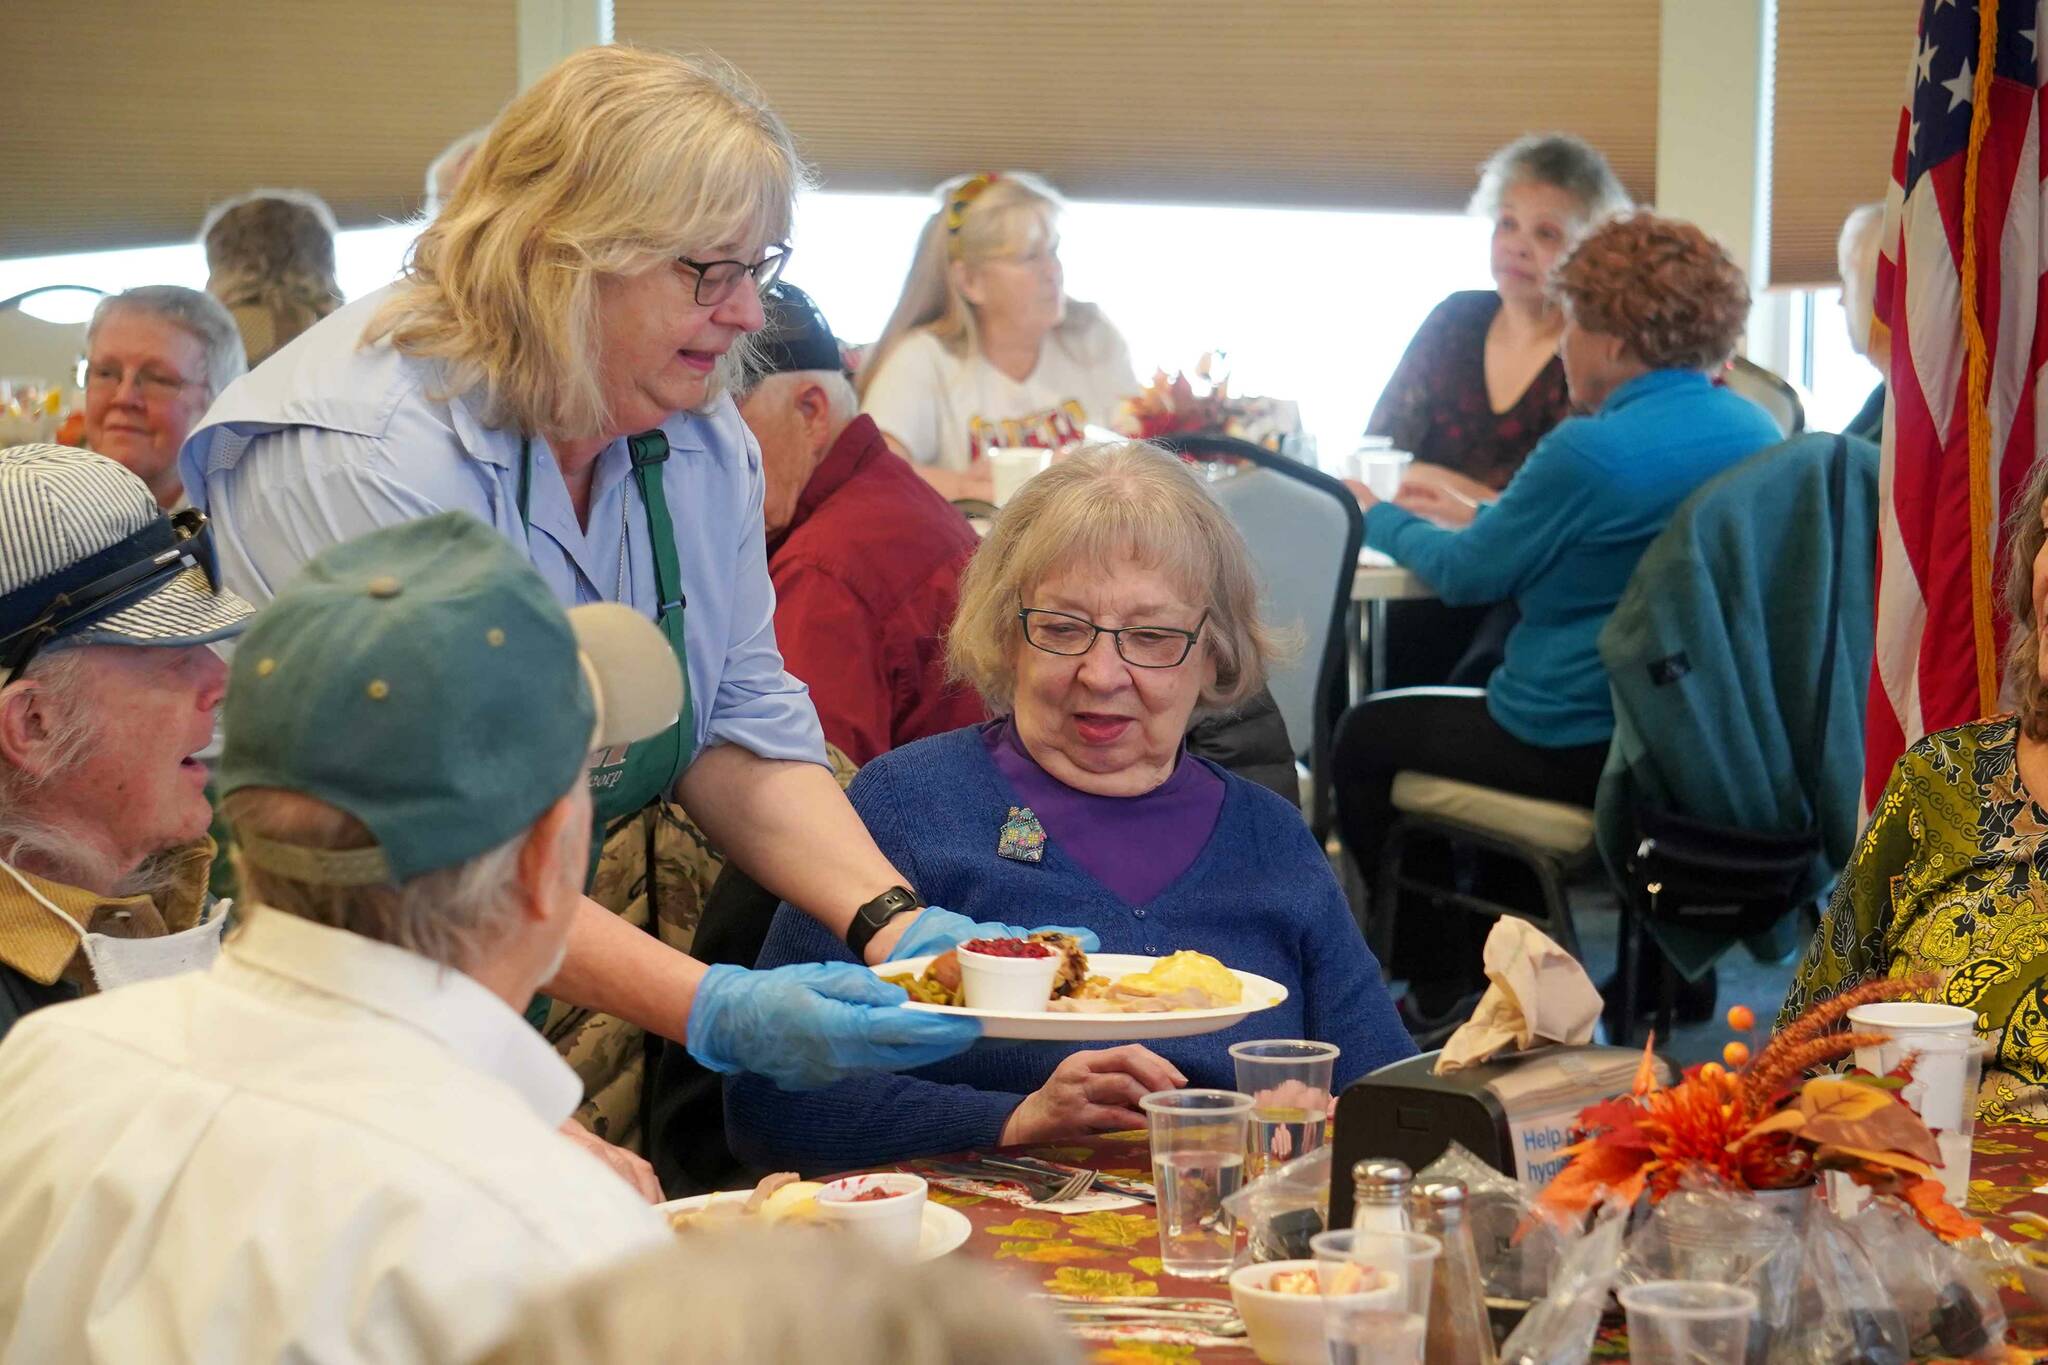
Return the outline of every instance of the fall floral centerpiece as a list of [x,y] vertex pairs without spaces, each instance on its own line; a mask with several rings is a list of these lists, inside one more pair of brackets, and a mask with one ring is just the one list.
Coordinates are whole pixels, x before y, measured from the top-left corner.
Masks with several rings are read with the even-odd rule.
[[1298,408],[1294,402],[1263,397],[1232,397],[1217,353],[1202,356],[1193,376],[1181,371],[1170,377],[1160,370],[1142,391],[1122,402],[1110,425],[1122,435],[1147,441],[1169,435],[1201,433],[1235,437],[1278,451],[1285,439],[1302,431]]
[[[1580,1114],[1580,1139],[1564,1151],[1571,1159],[1539,1196],[1539,1208],[1578,1214],[1605,1200],[1631,1206],[1646,1190],[1653,1202],[1699,1182],[1755,1191],[1785,1190],[1811,1185],[1821,1170],[1840,1171],[1861,1186],[1903,1199],[1929,1229],[1948,1241],[1976,1235],[1979,1227],[1948,1203],[1933,1169],[1941,1160],[1932,1132],[1900,1096],[1910,1062],[1883,1078],[1862,1073],[1808,1075],[1813,1069],[1885,1040],[1885,1035],[1838,1030],[1849,1010],[1862,1004],[1916,994],[1931,983],[1916,977],[1871,982],[1813,1006],[1754,1054],[1738,1040],[1724,1050],[1725,1065],[1712,1062],[1687,1068],[1678,1084],[1660,1088],[1648,1046],[1630,1094],[1590,1106]],[[1730,1027],[1743,1031],[1754,1025],[1750,1011],[1739,1006],[1730,1011]]]

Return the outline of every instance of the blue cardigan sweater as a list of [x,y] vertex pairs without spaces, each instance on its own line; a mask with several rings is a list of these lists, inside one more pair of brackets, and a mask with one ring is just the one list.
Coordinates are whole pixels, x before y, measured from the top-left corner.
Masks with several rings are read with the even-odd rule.
[[1489,712],[1502,727],[1529,744],[1558,748],[1606,742],[1614,731],[1608,680],[1596,639],[1645,551],[1690,492],[1742,459],[1781,439],[1776,425],[1761,408],[1694,371],[1658,370],[1617,387],[1594,416],[1567,419],[1543,438],[1497,500],[1462,531],[1446,531],[1389,502],[1376,505],[1365,516],[1366,543],[1408,567],[1452,606],[1514,599],[1522,618],[1507,637],[1504,661],[1487,682]]
[[[1055,837],[1036,865],[997,857],[998,832],[1015,800],[974,726],[894,749],[863,768],[848,793],[879,846],[929,901],[979,920],[1087,927],[1100,935],[1102,952],[1156,954],[1195,949],[1288,986],[1289,999],[1223,1032],[1147,1043],[1198,1087],[1236,1088],[1228,1045],[1252,1038],[1307,1038],[1338,1043],[1337,1084],[1414,1052],[1330,867],[1298,811],[1274,794],[1218,768],[1227,790],[1214,834],[1189,870],[1151,902],[1134,907],[1117,899],[1064,855]],[[988,1039],[958,1057],[910,1073],[863,1075],[814,1092],[786,1092],[758,1076],[726,1080],[726,1124],[735,1155],[752,1165],[823,1172],[996,1143],[1010,1114],[1077,1046]],[[851,960],[846,948],[813,921],[785,903],[778,912],[757,965],[766,968],[804,961]]]

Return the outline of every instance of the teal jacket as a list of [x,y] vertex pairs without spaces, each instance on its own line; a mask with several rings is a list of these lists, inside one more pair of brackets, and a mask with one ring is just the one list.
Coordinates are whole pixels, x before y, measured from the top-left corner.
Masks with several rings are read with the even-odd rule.
[[[1805,894],[1817,894],[1847,862],[1856,840],[1866,694],[1872,657],[1878,453],[1868,442],[1816,433],[1794,437],[1739,464],[1693,493],[1649,550],[1598,640],[1610,678],[1618,724],[1596,804],[1600,848],[1611,869],[1619,870],[1635,836],[1630,810],[1639,801],[1712,824],[1768,833],[1796,833],[1818,826],[1823,846],[1810,871]],[[1817,742],[1831,570],[1839,584],[1824,743]],[[1843,494],[1839,515],[1831,503],[1828,475],[1838,438],[1843,442]]]
[[1443,530],[1390,503],[1371,507],[1365,521],[1367,545],[1395,557],[1452,606],[1514,599],[1521,617],[1506,641],[1504,661],[1487,682],[1488,711],[1503,728],[1529,744],[1558,748],[1605,743],[1614,727],[1606,677],[1596,648],[1599,631],[1630,580],[1638,561],[1684,499],[1707,480],[1779,439],[1778,427],[1761,408],[1693,371],[1659,369],[1617,387],[1594,416],[1567,419],[1543,438],[1497,500],[1462,531]]

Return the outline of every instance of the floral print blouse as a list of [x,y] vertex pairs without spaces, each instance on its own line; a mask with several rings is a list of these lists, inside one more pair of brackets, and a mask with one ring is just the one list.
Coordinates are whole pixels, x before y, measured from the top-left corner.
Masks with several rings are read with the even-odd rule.
[[1499,490],[1505,487],[1541,438],[1571,412],[1561,362],[1554,357],[1505,412],[1493,412],[1484,370],[1486,334],[1502,303],[1494,291],[1462,291],[1449,296],[1433,310],[1415,334],[1368,420],[1367,434],[1389,436],[1396,448],[1411,452],[1417,460],[1451,468]]
[[1979,1099],[1983,1120],[2048,1123],[2048,889],[2036,867],[2048,814],[2024,789],[2017,768],[2017,719],[2010,716],[1960,726],[1923,737],[1900,758],[1798,970],[1780,1016],[1781,1026],[1812,1003],[1879,975],[1898,977],[1932,969],[1941,979],[1927,998],[1976,1010],[1978,1033],[1993,1042]]

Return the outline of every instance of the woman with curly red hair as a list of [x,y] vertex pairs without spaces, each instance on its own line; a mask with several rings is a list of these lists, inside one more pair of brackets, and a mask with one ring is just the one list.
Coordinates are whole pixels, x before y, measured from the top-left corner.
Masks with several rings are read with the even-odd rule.
[[[1485,688],[1410,689],[1377,694],[1352,709],[1339,725],[1334,756],[1338,813],[1347,845],[1370,880],[1392,812],[1391,787],[1396,772],[1418,771],[1590,807],[1614,726],[1607,679],[1596,641],[1642,554],[1686,496],[1710,478],[1780,438],[1764,410],[1713,383],[1709,376],[1731,355],[1746,321],[1750,298],[1743,272],[1714,240],[1692,224],[1639,212],[1596,225],[1556,267],[1548,284],[1565,320],[1558,347],[1573,405],[1583,414],[1553,428],[1490,507],[1410,488],[1396,507],[1354,487],[1366,509],[1366,543],[1409,567],[1449,605],[1513,599],[1521,615]],[[1412,933],[1395,937],[1394,975],[1410,980],[1414,1014],[1426,1018],[1454,1004],[1479,955]]]

